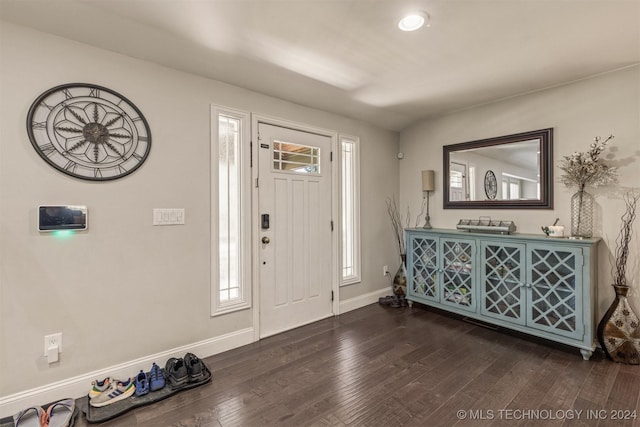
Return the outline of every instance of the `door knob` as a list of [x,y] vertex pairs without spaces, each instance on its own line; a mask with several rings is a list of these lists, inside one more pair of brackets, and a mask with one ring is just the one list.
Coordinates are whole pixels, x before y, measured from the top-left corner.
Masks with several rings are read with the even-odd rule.
[[270,241],[269,237],[265,236],[261,238],[261,240],[263,244],[269,244],[270,242]]

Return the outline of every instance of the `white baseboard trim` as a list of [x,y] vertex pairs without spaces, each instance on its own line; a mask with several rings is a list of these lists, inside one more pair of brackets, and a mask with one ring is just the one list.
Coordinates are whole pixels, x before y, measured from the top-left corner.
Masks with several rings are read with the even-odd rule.
[[190,352],[195,354],[200,358],[204,358],[255,342],[254,341],[254,328],[247,328],[238,331],[179,347],[166,351],[109,367],[53,383],[0,398],[0,418],[12,416],[22,410],[35,405],[41,405],[68,397],[79,398],[86,395],[91,385],[91,381],[109,376],[120,379],[133,376],[142,369],[146,371],[150,369],[152,363],[155,362],[162,366],[169,357],[183,357],[185,353]]
[[340,302],[339,307],[339,314],[344,313],[378,302],[379,298],[392,294],[390,287],[385,287],[385,288],[349,299]]

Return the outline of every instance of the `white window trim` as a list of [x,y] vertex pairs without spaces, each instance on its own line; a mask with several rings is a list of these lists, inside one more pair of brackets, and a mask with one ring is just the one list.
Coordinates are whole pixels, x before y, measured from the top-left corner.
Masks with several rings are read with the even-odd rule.
[[[339,168],[340,172],[340,212],[341,224],[340,231],[342,234],[342,211],[343,207],[342,196],[342,183],[344,178],[342,175],[342,165],[343,155],[342,146],[343,142],[353,143],[353,151],[352,155],[353,161],[353,175],[352,177],[354,198],[353,199],[354,212],[353,231],[354,240],[353,245],[353,266],[354,274],[348,277],[344,278],[342,274],[343,268],[342,262],[343,258],[343,247],[342,242],[340,245],[340,286],[344,286],[361,282],[361,276],[362,264],[361,260],[360,205],[360,141],[359,137],[341,134],[339,138],[340,162]],[[340,243],[342,240],[342,235],[340,235]]]
[[[211,315],[215,316],[250,308],[252,299],[251,250],[251,228],[250,215],[244,214],[251,211],[251,180],[250,157],[251,153],[250,144],[251,137],[250,128],[251,124],[250,113],[243,111],[216,105],[211,105],[211,156],[210,161],[211,179],[211,260]],[[240,120],[241,124],[240,157],[239,169],[240,173],[240,211],[241,215],[240,232],[240,245],[238,278],[239,282],[239,298],[226,302],[220,302],[219,281],[219,213],[218,209],[219,187],[218,177],[219,131],[219,119],[221,115],[228,116]]]

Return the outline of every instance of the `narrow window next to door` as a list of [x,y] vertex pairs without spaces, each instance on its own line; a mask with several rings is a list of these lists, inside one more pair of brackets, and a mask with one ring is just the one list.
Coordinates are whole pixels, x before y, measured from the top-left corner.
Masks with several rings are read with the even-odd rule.
[[452,201],[468,200],[468,195],[465,189],[467,183],[464,181],[466,180],[465,173],[467,167],[465,164],[459,163],[451,162],[449,181],[450,194],[448,198]]
[[250,290],[246,268],[250,263],[246,253],[248,246],[245,242],[248,228],[241,218],[247,217],[241,213],[247,209],[245,189],[248,182],[246,177],[248,165],[245,159],[247,153],[249,117],[247,113],[213,107],[212,122],[212,156],[211,160],[212,174],[212,210],[214,217],[212,221],[212,304],[212,315],[220,314],[250,307]]
[[342,265],[341,286],[361,281],[360,235],[360,208],[359,167],[359,138],[353,137],[341,136],[341,193],[342,227]]

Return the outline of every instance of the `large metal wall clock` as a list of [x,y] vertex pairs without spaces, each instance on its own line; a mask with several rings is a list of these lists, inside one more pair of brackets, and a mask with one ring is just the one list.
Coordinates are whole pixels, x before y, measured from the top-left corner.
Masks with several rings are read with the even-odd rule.
[[52,166],[65,174],[82,179],[96,181],[114,180],[130,174],[142,165],[148,156],[151,145],[151,135],[148,123],[138,108],[125,97],[110,89],[92,84],[73,83],[58,86],[48,90],[38,97],[30,107],[27,117],[27,129],[30,141],[39,155]]

